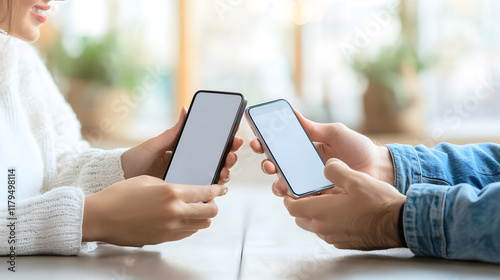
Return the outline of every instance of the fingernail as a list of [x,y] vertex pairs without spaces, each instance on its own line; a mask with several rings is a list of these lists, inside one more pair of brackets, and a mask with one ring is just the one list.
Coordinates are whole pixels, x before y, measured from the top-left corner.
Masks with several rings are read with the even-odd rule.
[[180,111],[179,116],[179,117],[182,116],[184,109],[186,109],[185,105],[184,107],[183,105]]
[[223,195],[226,195],[228,191],[228,187],[224,187],[223,191]]

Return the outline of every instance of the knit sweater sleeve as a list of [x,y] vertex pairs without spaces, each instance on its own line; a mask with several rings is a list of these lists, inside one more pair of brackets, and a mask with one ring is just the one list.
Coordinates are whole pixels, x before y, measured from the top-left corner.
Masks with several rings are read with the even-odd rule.
[[38,73],[41,73],[44,86],[47,90],[47,100],[50,100],[50,105],[45,107],[51,109],[46,112],[49,116],[54,138],[52,142],[56,144],[52,147],[45,147],[54,150],[48,155],[53,155],[56,162],[55,178],[49,178],[51,183],[49,188],[64,186],[76,186],[82,188],[85,194],[90,194],[98,192],[115,183],[124,180],[124,175],[121,164],[121,156],[126,149],[119,149],[107,150],[92,148],[87,142],[82,139],[80,124],[75,114],[58,89],[43,63],[40,63]]
[[[89,144],[82,140],[79,124],[73,112],[60,93],[33,47],[14,38],[5,38],[0,35],[0,112],[9,116],[15,116],[26,121],[20,127],[30,131],[41,154],[44,166],[43,182],[35,185],[24,185],[16,195],[14,216],[7,210],[6,190],[0,193],[0,204],[6,206],[0,208],[0,218],[4,223],[0,230],[0,236],[8,238],[0,243],[0,254],[9,254],[12,246],[17,255],[44,254],[72,255],[96,247],[95,243],[82,243],[82,228],[85,194],[97,192],[114,183],[124,179],[121,164],[122,149],[108,151],[91,148]],[[13,158],[2,157],[4,165],[10,166]],[[4,222],[15,223],[7,227]],[[13,216],[18,220],[7,220]],[[7,242],[14,239],[15,244]],[[23,175],[20,179],[27,178]],[[5,147],[4,151],[10,147]]]
[[84,195],[81,189],[72,187],[60,187],[40,195],[17,201],[14,213],[9,213],[6,208],[2,207],[0,214],[0,220],[5,221],[7,226],[4,225],[0,227],[0,237],[7,239],[0,243],[0,254],[4,256],[10,254],[23,255],[46,254],[69,255],[74,255],[78,253],[87,246],[95,246],[95,243],[84,244],[83,249],[81,244],[82,236],[82,221],[83,215]]

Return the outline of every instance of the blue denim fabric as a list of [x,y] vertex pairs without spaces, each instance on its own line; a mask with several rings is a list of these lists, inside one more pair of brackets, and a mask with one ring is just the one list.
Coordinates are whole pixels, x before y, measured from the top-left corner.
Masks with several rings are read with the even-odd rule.
[[407,243],[412,252],[418,255],[439,257],[448,259],[473,260],[500,263],[500,145],[488,143],[460,146],[443,143],[433,148],[395,144],[387,145],[392,155],[395,171],[395,186],[399,191],[407,196],[403,217],[404,230]]

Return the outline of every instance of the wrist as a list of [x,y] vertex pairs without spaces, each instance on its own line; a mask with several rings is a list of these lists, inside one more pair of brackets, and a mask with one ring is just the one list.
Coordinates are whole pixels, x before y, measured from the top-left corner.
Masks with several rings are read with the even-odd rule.
[[379,180],[383,181],[391,185],[391,186],[395,186],[395,175],[394,166],[391,154],[389,150],[386,146],[379,146],[378,149],[379,158],[378,162],[379,176]]
[[121,164],[124,175],[124,178],[127,179],[131,178],[128,162],[130,161],[128,159],[131,149],[129,149],[122,154],[121,159]]
[[399,199],[390,205],[388,210],[388,214],[386,218],[386,232],[384,233],[385,237],[386,243],[384,247],[389,248],[393,248],[404,247],[405,245],[404,239],[401,239],[400,230],[402,226],[400,223],[400,218],[401,210],[406,200],[406,196],[401,196],[401,199]]
[[98,205],[96,201],[96,194],[95,194],[85,196],[84,208],[84,212],[82,226],[82,242],[86,242],[101,241],[101,228],[98,221],[100,215],[99,215],[97,207]]

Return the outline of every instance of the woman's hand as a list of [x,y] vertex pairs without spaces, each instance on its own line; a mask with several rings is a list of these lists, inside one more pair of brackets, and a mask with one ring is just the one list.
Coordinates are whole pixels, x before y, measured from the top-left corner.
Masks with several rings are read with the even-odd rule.
[[[99,241],[124,246],[139,246],[157,244],[169,241],[179,240],[192,235],[201,229],[209,227],[211,223],[211,219],[217,215],[218,209],[213,199],[218,196],[226,195],[227,187],[220,185],[198,186],[167,184],[163,180],[148,176],[141,176],[117,183],[95,194],[86,196],[85,200],[83,224],[82,229],[83,235],[82,242]],[[201,204],[197,204],[201,201],[208,202]]]
[[[392,185],[394,184],[394,169],[391,156],[388,149],[383,146],[377,146],[367,137],[354,131],[339,123],[326,124],[316,123],[305,118],[300,113],[296,112],[306,132],[310,137],[323,160],[325,162],[332,158],[338,158],[347,164],[350,168],[370,175],[375,178],[386,182]],[[273,192],[279,196],[285,196],[287,193],[286,183],[281,179],[273,183]],[[262,161],[262,168],[265,174],[275,174],[277,171],[273,163],[269,160]],[[255,139],[250,143],[251,148],[257,153],[263,153],[263,148],[259,140]]]
[[[183,107],[178,121],[175,126],[164,132],[160,135],[149,140],[137,146],[130,149],[123,154],[121,159],[122,163],[122,167],[126,179],[142,175],[148,175],[160,178],[164,175],[167,166],[170,161],[173,150],[186,117],[187,109]],[[227,156],[225,165],[220,174],[219,184],[224,184],[228,182],[230,178],[230,170],[235,164],[237,160],[236,151],[243,145],[243,141],[240,137],[235,137],[232,146],[231,151]]]
[[299,199],[295,199],[291,197],[285,197],[284,202],[290,214],[295,217],[296,224],[303,229],[316,233],[322,239],[340,249],[356,249],[367,250],[392,248],[401,246],[398,233],[398,224],[399,210],[407,198],[401,194],[397,190],[387,183],[376,179],[364,173],[352,170],[349,166],[337,159],[330,159],[327,164],[325,170],[325,177],[336,185],[335,189],[342,191],[336,194],[324,193]]

